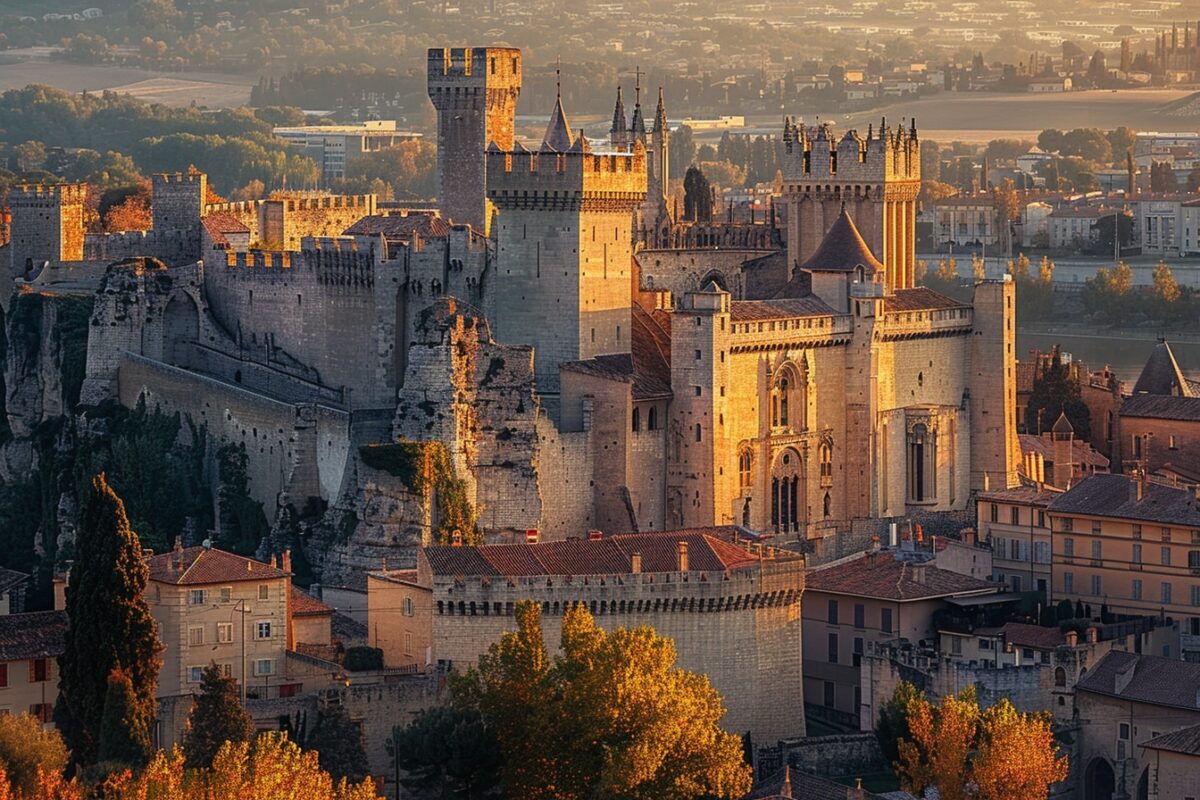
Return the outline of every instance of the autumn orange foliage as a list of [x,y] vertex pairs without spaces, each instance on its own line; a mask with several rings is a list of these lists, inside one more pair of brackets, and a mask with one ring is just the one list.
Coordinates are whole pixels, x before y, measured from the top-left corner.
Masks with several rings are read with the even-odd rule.
[[104,800],[285,800],[380,800],[371,781],[353,784],[344,780],[335,783],[329,774],[319,768],[317,752],[302,750],[282,733],[263,733],[255,743],[226,743],[208,770],[185,770],[183,753],[177,749],[168,754],[160,750],[139,775],[126,770],[112,774],[91,792],[78,782],[42,772],[32,795],[11,788],[4,772],[0,767],[0,800],[84,800],[87,796]]
[[980,709],[973,686],[956,695],[948,696],[936,707],[921,694],[908,701],[907,720],[912,739],[900,740],[897,772],[905,789],[920,796],[927,787],[935,786],[943,800],[1002,800],[1015,797],[1035,799],[1047,797],[1051,784],[1065,780],[1068,770],[1068,757],[1059,753],[1051,729],[1051,716],[1047,713],[1020,713],[1005,699],[985,710]]

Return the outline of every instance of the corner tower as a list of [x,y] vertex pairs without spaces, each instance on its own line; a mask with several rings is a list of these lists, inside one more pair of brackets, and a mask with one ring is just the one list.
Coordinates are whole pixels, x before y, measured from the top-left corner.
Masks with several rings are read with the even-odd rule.
[[837,218],[843,205],[877,258],[886,266],[885,287],[888,292],[915,286],[915,232],[916,200],[920,190],[920,157],[915,120],[908,129],[890,129],[884,121],[877,133],[870,129],[865,141],[852,129],[837,140],[827,124],[810,129],[786,119],[784,125],[783,199],[788,209],[788,274],[809,258]]
[[198,233],[206,206],[207,190],[207,178],[205,174],[197,172],[157,174],[152,176],[151,213],[153,230],[158,231],[178,230]]
[[469,224],[481,231],[487,231],[491,216],[487,197],[485,175],[485,150],[494,142],[502,151],[513,148],[515,112],[521,86],[522,63],[520,50],[513,48],[430,48],[428,52],[427,86],[429,96],[438,113],[437,201],[443,215],[454,222]]
[[43,261],[54,263],[82,261],[84,236],[83,207],[88,187],[83,184],[67,184],[45,185],[24,184],[14,186],[9,193],[8,200],[11,216],[11,229],[9,276],[13,277],[23,274],[30,265]]
[[564,362],[630,351],[632,242],[630,236],[630,215],[645,198],[647,184],[645,147],[636,142],[628,152],[594,152],[586,138],[572,136],[559,100],[540,149],[534,153],[519,145],[507,151],[494,144],[488,149],[486,174],[488,198],[498,208],[494,330],[498,342],[534,345],[538,393],[554,404],[559,391],[559,365]]

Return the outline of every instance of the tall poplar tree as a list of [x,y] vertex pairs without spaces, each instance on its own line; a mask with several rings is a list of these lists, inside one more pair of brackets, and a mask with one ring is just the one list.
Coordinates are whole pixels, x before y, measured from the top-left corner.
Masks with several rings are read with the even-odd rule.
[[128,678],[132,692],[129,713],[151,731],[155,714],[155,691],[160,661],[155,622],[143,597],[149,574],[136,533],[130,528],[121,499],[111,489],[102,473],[93,478],[76,541],[76,558],[67,587],[66,610],[70,621],[63,655],[59,657],[60,673],[59,723],[74,761],[82,765],[96,762],[110,674],[119,669]]

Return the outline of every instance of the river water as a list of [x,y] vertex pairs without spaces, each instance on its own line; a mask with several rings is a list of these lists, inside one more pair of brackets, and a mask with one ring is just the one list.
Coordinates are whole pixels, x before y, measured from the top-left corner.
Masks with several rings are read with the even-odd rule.
[[[1018,330],[1017,342],[1019,358],[1026,359],[1030,350],[1035,349],[1048,352],[1054,344],[1058,343],[1063,351],[1071,354],[1074,359],[1086,362],[1090,369],[1097,370],[1108,364],[1122,380],[1126,381],[1131,389],[1157,342],[1153,333],[1144,331],[1114,332],[1105,331],[1092,334],[1043,333]],[[1200,380],[1200,335],[1185,341],[1169,340],[1175,357],[1186,377]]]

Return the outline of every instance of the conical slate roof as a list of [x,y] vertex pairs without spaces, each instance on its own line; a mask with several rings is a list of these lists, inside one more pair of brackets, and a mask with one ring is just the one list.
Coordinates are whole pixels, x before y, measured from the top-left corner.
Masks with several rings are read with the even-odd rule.
[[1168,343],[1163,339],[1155,347],[1144,367],[1133,389],[1133,394],[1188,396],[1192,395],[1188,381],[1185,379]]
[[858,231],[844,207],[816,250],[800,267],[814,272],[849,271],[860,265],[881,271],[885,268],[874,256]]
[[556,98],[556,104],[545,133],[541,147],[542,150],[550,150],[558,152],[568,152],[574,143],[574,137],[572,133],[562,104],[561,95]]
[[667,122],[664,97],[663,89],[659,86],[658,95],[658,102],[656,110],[654,126],[653,130],[657,132],[666,132],[668,123]]

